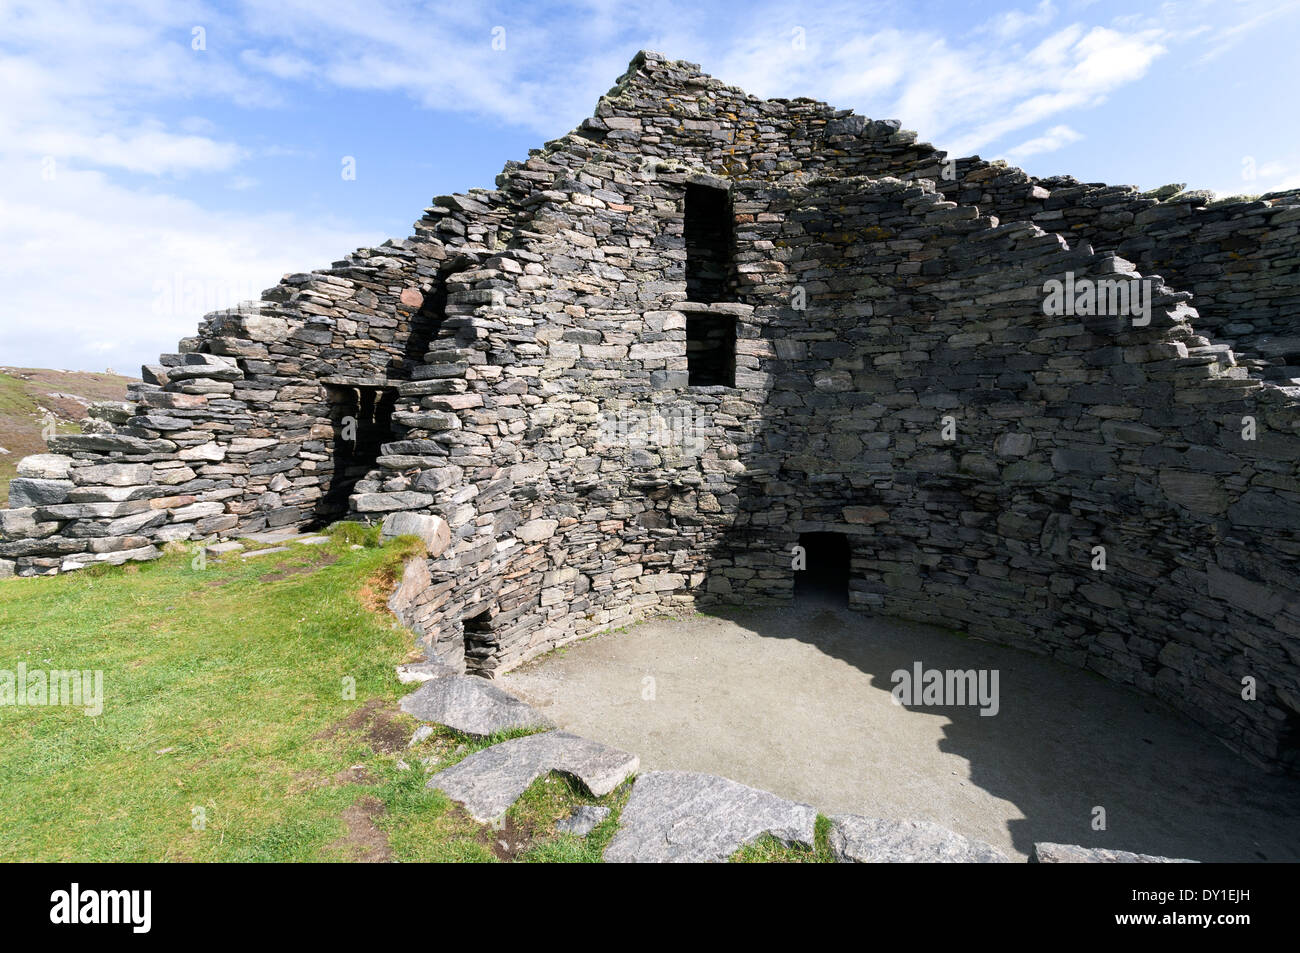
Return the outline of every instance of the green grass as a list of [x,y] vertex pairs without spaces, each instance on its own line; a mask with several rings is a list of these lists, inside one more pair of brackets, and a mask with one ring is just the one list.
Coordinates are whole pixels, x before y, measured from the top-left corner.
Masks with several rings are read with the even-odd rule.
[[785,844],[773,837],[766,835],[753,843],[743,847],[729,858],[731,863],[835,863],[829,844],[830,819],[825,816],[818,814],[815,827],[815,845],[811,848]]
[[[406,746],[416,725],[395,703],[415,686],[399,684],[393,668],[410,656],[412,637],[382,606],[406,556],[419,541],[407,537],[378,548],[376,533],[354,525],[333,528],[330,543],[250,560],[209,558],[205,569],[195,569],[191,552],[180,547],[156,562],[93,568],[65,576],[0,582],[0,668],[102,670],[105,707],[97,718],[68,707],[0,706],[0,860],[179,861],[597,861],[613,830],[628,787],[599,800],[560,774],[539,779],[511,810],[500,828],[478,824],[441,794],[424,787],[429,774],[519,732],[478,740],[441,727],[415,747]],[[615,814],[586,839],[554,833],[554,822],[582,802],[615,807]],[[355,686],[355,697],[345,697],[345,677]]]
[[[481,825],[425,783],[430,774],[522,731],[479,740],[440,726],[416,746],[407,746],[417,723],[398,709],[398,699],[416,687],[397,682],[395,666],[411,657],[412,637],[383,607],[406,557],[422,544],[408,536],[378,547],[376,534],[357,526],[333,528],[331,542],[249,560],[210,558],[198,569],[189,548],[180,546],[153,563],[96,567],[64,576],[0,581],[0,670],[75,669],[103,672],[103,714],[90,718],[79,707],[0,706],[0,861],[310,861],[597,862],[615,832],[631,783],[599,799],[570,777],[555,773],[539,778],[496,825]],[[612,814],[585,838],[556,833],[554,823],[580,804],[607,805]],[[825,837],[819,827],[819,847],[810,852],[762,842],[739,852],[738,861],[821,860]]]
[[[0,585],[0,668],[90,669],[104,672],[104,712],[97,718],[63,707],[0,707],[0,825],[8,834],[0,844],[0,860],[297,860],[321,858],[342,830],[338,815],[361,793],[356,785],[332,780],[353,763],[362,763],[381,779],[389,775],[376,724],[364,723],[325,739],[317,735],[375,700],[390,705],[403,691],[392,670],[409,649],[409,634],[361,601],[368,578],[393,575],[401,548],[360,550],[300,546],[276,559],[214,561],[198,572],[185,552],[152,563],[90,570],[56,578],[11,580]],[[355,679],[355,698],[345,698],[344,678]]]

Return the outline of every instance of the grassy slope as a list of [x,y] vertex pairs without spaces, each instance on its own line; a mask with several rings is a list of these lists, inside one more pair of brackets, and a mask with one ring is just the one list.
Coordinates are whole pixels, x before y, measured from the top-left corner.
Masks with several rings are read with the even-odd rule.
[[52,413],[59,422],[59,432],[79,432],[76,422],[85,416],[86,403],[55,394],[77,395],[87,402],[124,399],[130,378],[112,374],[22,368],[0,367],[0,447],[10,452],[0,455],[0,506],[6,505],[8,481],[15,475],[17,462],[24,456],[45,451],[46,445],[40,433],[46,413]]
[[[622,806],[627,788],[598,800],[558,775],[538,780],[496,831],[477,825],[441,795],[425,789],[424,757],[443,767],[486,745],[442,728],[414,750],[405,748],[415,722],[396,711],[396,699],[413,688],[397,682],[393,667],[407,657],[412,637],[379,607],[403,556],[399,545],[353,550],[341,541],[253,560],[214,561],[197,571],[186,553],[152,563],[91,569],[62,577],[0,581],[0,667],[102,669],[105,709],[96,719],[68,707],[0,707],[0,860],[596,860],[614,830],[613,817],[585,840],[552,834],[552,823],[579,802]],[[206,809],[206,830],[193,829],[194,807]],[[355,699],[343,698],[343,676],[356,679]]]

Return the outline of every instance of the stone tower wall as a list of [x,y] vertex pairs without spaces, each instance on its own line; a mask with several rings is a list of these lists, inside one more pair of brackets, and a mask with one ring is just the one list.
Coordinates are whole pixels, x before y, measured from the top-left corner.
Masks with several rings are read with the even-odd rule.
[[[1292,763],[1300,707],[1295,566],[1300,519],[1296,393],[1262,380],[1218,337],[1240,332],[1251,355],[1291,326],[1296,225],[1288,198],[1208,210],[962,160],[948,179],[943,155],[911,134],[810,100],[758,100],[684,65],[642,53],[579,130],[506,167],[493,189],[437,198],[408,239],[361,251],[325,270],[288,277],[253,305],[207,316],[197,336],[150,368],[126,407],[100,408],[96,433],[56,438],[49,454],[24,460],[0,525],[0,571],[33,574],[158,555],[160,544],[308,525],[346,513],[369,521],[408,511],[442,518],[451,541],[402,580],[403,613],[438,659],[488,675],[589,632],[700,602],[788,601],[792,588],[791,549],[801,532],[840,531],[852,539],[854,606],[942,624],[1046,653],[1170,700],[1239,748],[1272,763]],[[733,301],[687,302],[684,212],[688,186],[726,189],[735,225]],[[1150,269],[1191,282],[1158,287],[1150,324],[1043,314],[1043,281],[1064,276],[1135,281]],[[392,401],[392,432],[361,479],[337,471],[347,397],[364,392]],[[735,385],[690,386],[688,323],[734,324]],[[1259,700],[1241,701],[1241,677],[1259,681]],[[1241,440],[1244,417],[1257,420],[1258,440]],[[1094,546],[1106,547],[1107,569],[1093,570]],[[954,418],[956,439],[942,438],[943,417]]]

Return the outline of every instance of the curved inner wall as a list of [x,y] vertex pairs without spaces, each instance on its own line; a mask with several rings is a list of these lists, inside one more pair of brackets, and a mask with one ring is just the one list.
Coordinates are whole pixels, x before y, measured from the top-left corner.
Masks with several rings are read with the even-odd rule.
[[[1231,307],[1232,270],[1178,266],[1197,286],[1150,281],[1149,319],[1044,313],[1045,281],[1107,281],[1131,291],[1160,259],[1171,221],[1221,255],[1223,221],[1264,222],[1246,256],[1266,280],[1250,286],[1248,349],[1288,326],[1297,206],[1271,200],[1206,210],[1068,182],[1049,189],[1016,170],[963,159],[948,180],[940,153],[898,129],[807,100],[759,101],[683,65],[643,53],[580,130],[504,170],[495,189],[437,198],[408,239],[357,252],[327,270],[289,277],[252,306],[206,317],[199,335],[149,369],[127,406],[100,408],[95,433],[55,438],[50,453],[24,461],[0,523],[0,569],[29,574],[156,556],[162,543],[312,525],[344,513],[370,521],[407,511],[442,518],[451,543],[406,570],[398,606],[437,658],[488,675],[597,629],[694,603],[788,601],[795,587],[792,547],[819,532],[847,538],[851,606],[946,625],[1051,655],[1164,698],[1242,750],[1271,764],[1294,766],[1300,693],[1295,556],[1300,546],[1297,398],[1213,339],[1242,329],[1197,311]],[[348,417],[373,425],[363,446],[347,444]],[[711,210],[722,200],[733,234],[721,234]],[[1138,269],[1113,252],[1135,247]]]

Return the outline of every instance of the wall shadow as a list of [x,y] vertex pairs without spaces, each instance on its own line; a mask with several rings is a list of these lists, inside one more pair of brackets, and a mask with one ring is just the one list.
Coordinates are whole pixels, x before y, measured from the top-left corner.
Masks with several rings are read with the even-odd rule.
[[[934,627],[847,610],[835,597],[809,596],[786,608],[709,608],[705,613],[730,621],[765,639],[797,639],[870,676],[872,687],[888,695],[893,687],[892,673],[921,662],[925,669],[996,670],[999,674],[997,715],[983,716],[976,707],[909,705],[909,711],[947,717],[939,750],[968,762],[971,781],[990,795],[1013,803],[1025,817],[1010,822],[1007,830],[1016,848],[1028,854],[1035,841],[1070,843],[1206,861],[1294,861],[1300,858],[1300,785],[1285,775],[1269,774],[1247,762],[1162,703],[1089,673],[1022,650],[969,638]],[[1107,830],[1092,830],[1093,808],[1105,807]]]

